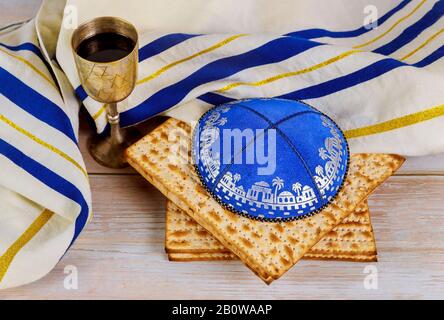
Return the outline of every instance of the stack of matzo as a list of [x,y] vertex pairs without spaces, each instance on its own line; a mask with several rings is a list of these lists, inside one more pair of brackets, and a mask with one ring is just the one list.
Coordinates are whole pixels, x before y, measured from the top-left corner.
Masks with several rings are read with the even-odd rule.
[[[346,218],[323,238],[312,248],[304,255],[304,259],[343,260],[368,262],[377,260],[376,251],[376,247],[367,203],[364,200],[351,215]],[[182,210],[171,201],[167,201],[166,218],[166,227],[165,248],[171,261],[185,261],[230,260],[237,259],[236,256],[189,216],[186,212]]]
[[268,284],[277,279],[303,257],[316,258],[325,258],[334,257],[353,260],[365,259],[374,260],[376,254],[371,226],[368,216],[363,218],[360,212],[365,211],[365,200],[372,191],[399,168],[403,161],[401,157],[395,155],[373,154],[356,154],[351,156],[349,172],[343,188],[333,203],[316,215],[300,220],[289,222],[259,222],[235,214],[222,208],[201,186],[191,164],[190,155],[191,129],[184,123],[174,119],[170,119],[128,149],[126,155],[129,163],[150,182],[160,190],[177,208],[169,206],[168,214],[166,247],[172,259],[190,260],[203,259],[227,259],[236,256]]

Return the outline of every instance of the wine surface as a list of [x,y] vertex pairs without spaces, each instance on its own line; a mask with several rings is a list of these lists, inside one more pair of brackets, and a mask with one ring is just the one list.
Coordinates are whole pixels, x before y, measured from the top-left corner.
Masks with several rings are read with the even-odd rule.
[[81,42],[77,49],[77,53],[84,59],[95,62],[103,63],[115,61],[123,58],[129,54],[133,49],[135,45],[134,41],[132,39],[116,33],[100,33]]

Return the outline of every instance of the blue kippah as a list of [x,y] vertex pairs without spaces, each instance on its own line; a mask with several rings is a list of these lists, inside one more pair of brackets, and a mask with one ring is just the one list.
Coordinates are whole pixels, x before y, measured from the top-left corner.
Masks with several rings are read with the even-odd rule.
[[335,122],[325,115],[307,104],[298,101],[278,99],[258,99],[236,101],[212,108],[200,118],[193,135],[193,155],[195,167],[203,185],[217,201],[229,210],[254,219],[270,221],[292,220],[306,217],[318,212],[332,201],[342,186],[348,170],[349,154],[347,142],[342,132]]

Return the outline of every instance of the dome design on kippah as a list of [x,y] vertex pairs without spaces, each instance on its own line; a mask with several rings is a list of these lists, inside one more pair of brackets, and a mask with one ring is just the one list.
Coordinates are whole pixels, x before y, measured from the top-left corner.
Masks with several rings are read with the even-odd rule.
[[200,118],[193,135],[193,153],[194,165],[203,185],[214,199],[230,211],[255,219],[267,221],[285,221],[303,218],[317,213],[332,201],[342,186],[348,170],[349,154],[347,142],[342,132],[335,122],[325,115],[307,104],[294,100],[256,98],[236,101],[212,108]]

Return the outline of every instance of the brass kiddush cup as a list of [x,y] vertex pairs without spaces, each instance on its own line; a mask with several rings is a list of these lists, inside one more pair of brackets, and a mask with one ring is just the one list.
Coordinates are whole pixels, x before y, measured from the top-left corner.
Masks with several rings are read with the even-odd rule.
[[106,104],[107,112],[107,119],[110,126],[110,135],[94,135],[89,142],[89,150],[94,159],[103,166],[114,168],[124,168],[127,164],[123,155],[126,148],[131,144],[136,141],[139,136],[135,130],[129,128],[125,129],[119,128],[120,117],[117,107],[117,103],[127,98],[133,90],[137,79],[138,57],[138,34],[136,28],[125,20],[115,17],[99,17],[80,25],[73,33],[71,41],[72,49],[80,81],[87,94],[93,99]]

